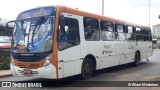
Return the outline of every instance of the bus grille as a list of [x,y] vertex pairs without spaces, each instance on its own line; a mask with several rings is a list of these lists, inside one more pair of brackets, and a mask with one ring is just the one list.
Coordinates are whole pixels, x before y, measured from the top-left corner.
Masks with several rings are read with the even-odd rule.
[[28,62],[37,62],[43,59],[39,56],[17,56],[16,59],[17,61]]

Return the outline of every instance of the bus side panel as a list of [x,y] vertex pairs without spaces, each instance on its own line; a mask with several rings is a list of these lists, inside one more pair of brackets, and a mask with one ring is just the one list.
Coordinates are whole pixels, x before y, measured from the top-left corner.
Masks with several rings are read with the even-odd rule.
[[143,42],[143,46],[141,50],[141,59],[144,59],[152,55],[152,44],[149,42]]
[[79,23],[79,27],[80,39],[80,49],[82,49],[78,51],[81,52],[80,55],[81,60],[79,60],[75,61],[75,71],[74,69],[75,73],[76,74],[81,74],[82,63],[84,59],[88,53],[89,52],[89,48],[87,47],[86,42],[84,35],[84,29],[83,20],[83,16],[77,16],[77,19]]
[[[58,78],[63,78],[64,77],[63,73],[64,75],[63,70],[64,72],[63,68],[64,70],[63,65],[65,63],[61,62],[58,62]],[[59,55],[59,54],[58,53],[58,55]]]
[[126,63],[134,62],[135,50],[136,46],[135,48],[136,44],[136,42],[134,41],[126,41],[125,48],[126,46],[125,51],[125,62],[126,60],[125,64]]
[[84,18],[83,15],[79,21],[80,32],[81,40],[81,57],[83,58],[82,63],[83,61],[86,57],[86,56],[91,55],[96,59],[96,71],[99,67],[99,56],[101,53],[101,45],[100,41],[87,41],[85,38],[84,27],[83,18]]
[[135,52],[138,51],[140,52],[141,58],[142,60],[143,58],[141,57],[143,57],[142,53],[143,51],[144,43],[141,41],[137,41],[136,43],[136,47]]
[[84,59],[85,59],[87,55],[93,55],[93,56],[96,60],[96,71],[98,69],[99,65],[99,57],[98,57],[101,53],[101,45],[100,41],[86,41],[85,37],[84,28],[83,20],[83,16],[79,16],[79,21],[78,19],[79,23],[80,32],[80,36],[81,44],[80,42],[81,46],[81,58],[84,58],[80,61],[76,61],[75,63],[75,67],[76,65],[75,70],[76,74],[80,74],[81,73],[82,63]]
[[102,46],[101,48],[101,42],[99,41],[83,41],[82,48],[81,46],[82,50],[82,57],[86,57],[88,55],[92,55],[96,60],[96,70],[99,69],[100,62],[100,58],[102,57],[100,57],[102,53],[102,48],[101,50]]
[[81,73],[81,69],[83,60],[76,60],[75,62],[75,66],[74,71],[75,75],[77,75]]
[[118,58],[119,61],[119,64],[124,64],[126,62],[125,57],[125,41],[116,41],[115,47],[116,47],[115,51],[116,49],[116,56],[119,56],[119,60]]
[[100,61],[100,69],[101,69],[113,66],[119,65],[119,60],[120,56],[118,56],[114,53],[116,53],[115,48],[115,41],[102,41],[101,44],[102,42],[101,46],[101,50]]
[[116,55],[112,55],[114,56],[102,56],[100,59],[100,65],[99,69],[101,69],[105,68],[119,65],[119,60],[120,56]]
[[[72,76],[80,73],[81,71],[81,65],[82,61],[81,57],[82,59],[81,54],[81,42],[80,40],[80,44],[74,46],[68,47],[62,50],[59,50],[58,53],[58,61],[61,62],[58,66],[60,66],[57,68],[62,68],[62,70],[58,72],[62,74],[58,77],[63,77],[61,76],[65,77]],[[64,15],[64,17],[69,18],[75,19],[78,20],[78,23],[82,23],[83,22],[79,22],[79,19],[82,17],[73,14],[67,13],[60,13]],[[60,42],[62,46],[63,45],[65,46],[66,43],[64,42]],[[82,30],[81,29],[79,25],[79,32],[80,34]],[[81,39],[81,34],[80,37]]]
[[58,68],[62,68],[61,72],[60,70],[59,72],[60,76],[61,76],[61,78],[63,73],[63,77],[67,77],[70,76],[75,75],[75,62],[78,62],[80,59],[80,53],[81,49],[80,51],[80,45],[74,47],[72,47],[62,51],[58,51],[58,58],[59,62],[62,62],[60,63],[59,63]]
[[68,61],[64,62],[64,64],[63,69],[64,67],[63,71],[64,69],[64,77],[66,77],[70,76],[75,75],[74,71],[75,65],[74,66],[74,61]]

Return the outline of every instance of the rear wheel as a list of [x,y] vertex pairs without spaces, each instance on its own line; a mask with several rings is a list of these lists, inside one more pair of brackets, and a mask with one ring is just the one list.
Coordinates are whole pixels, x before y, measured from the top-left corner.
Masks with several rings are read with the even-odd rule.
[[87,79],[91,77],[93,72],[93,62],[92,64],[91,59],[87,58],[85,58],[82,64],[81,74],[83,79]]
[[141,57],[139,52],[136,52],[135,55],[135,61],[133,63],[134,66],[138,66],[140,63],[140,61]]

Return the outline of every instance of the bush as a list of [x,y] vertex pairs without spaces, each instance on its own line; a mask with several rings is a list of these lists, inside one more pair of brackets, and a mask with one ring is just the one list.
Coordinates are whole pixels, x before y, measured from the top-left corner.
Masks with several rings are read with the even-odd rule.
[[0,58],[0,70],[5,70],[10,69],[10,56],[8,55],[1,55]]

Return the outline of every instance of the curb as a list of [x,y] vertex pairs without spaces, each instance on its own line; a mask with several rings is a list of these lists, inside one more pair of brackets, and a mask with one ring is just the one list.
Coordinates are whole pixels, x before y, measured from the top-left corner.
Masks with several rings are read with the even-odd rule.
[[153,51],[160,51],[160,49],[153,49]]
[[11,74],[7,74],[3,75],[0,75],[0,78],[9,77],[13,75]]

